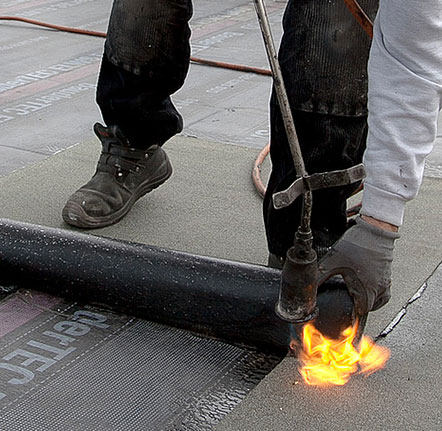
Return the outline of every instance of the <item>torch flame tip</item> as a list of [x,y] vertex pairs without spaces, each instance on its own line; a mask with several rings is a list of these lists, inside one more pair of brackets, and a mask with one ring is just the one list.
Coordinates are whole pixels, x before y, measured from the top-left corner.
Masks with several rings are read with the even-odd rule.
[[377,345],[370,337],[363,335],[357,343],[358,322],[342,331],[338,339],[328,338],[317,329],[311,321],[304,325],[301,338],[301,346],[293,339],[291,343],[291,348],[299,348],[298,357],[300,364],[299,372],[307,385],[314,386],[321,386],[344,385],[348,382],[352,375],[361,374],[368,376],[384,367],[390,356],[388,348]]

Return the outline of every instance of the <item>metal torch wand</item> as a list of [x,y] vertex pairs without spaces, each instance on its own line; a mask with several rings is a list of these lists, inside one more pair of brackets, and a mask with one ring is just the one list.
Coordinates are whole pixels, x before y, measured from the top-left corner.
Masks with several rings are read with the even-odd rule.
[[306,170],[288,98],[264,2],[263,0],[254,0],[256,10],[272,74],[274,86],[285,128],[290,149],[297,175],[295,182],[287,190],[273,194],[273,204],[276,209],[288,206],[302,193],[303,199],[301,221],[296,233],[293,246],[288,250],[285,263],[282,272],[279,298],[276,307],[276,312],[279,317],[291,323],[300,323],[308,321],[316,317],[318,310],[316,300],[319,278],[316,253],[313,248],[313,237],[310,224],[312,209],[312,190],[328,187],[338,186],[351,183],[360,180],[364,177],[365,172],[362,164],[343,170],[314,174],[309,176]]
[[[296,234],[294,246],[289,249],[282,273],[280,296],[276,308],[276,312],[282,319],[292,322],[301,322],[309,320],[315,317],[317,313],[316,300],[318,274],[316,254],[312,247],[313,236],[311,230],[310,223],[312,207],[312,192],[307,187],[303,194],[303,201],[301,222]],[[286,132],[291,153],[298,178],[308,178],[286,90],[264,2],[263,0],[254,0],[256,10],[273,78],[273,82]]]

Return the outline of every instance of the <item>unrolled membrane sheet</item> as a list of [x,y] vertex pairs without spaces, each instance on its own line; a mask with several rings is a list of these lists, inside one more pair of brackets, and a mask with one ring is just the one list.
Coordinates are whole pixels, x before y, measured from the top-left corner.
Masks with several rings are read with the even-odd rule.
[[234,408],[261,379],[278,363],[280,358],[194,335],[188,332],[74,303],[34,291],[21,290],[0,301],[0,430],[16,431],[88,430],[208,430]]

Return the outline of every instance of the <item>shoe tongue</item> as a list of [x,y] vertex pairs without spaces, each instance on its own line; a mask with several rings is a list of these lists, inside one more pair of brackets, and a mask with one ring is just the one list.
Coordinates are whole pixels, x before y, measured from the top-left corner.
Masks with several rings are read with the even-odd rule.
[[98,123],[94,124],[94,131],[97,136],[103,144],[112,144],[129,148],[130,146],[129,142],[123,134],[121,130],[118,126],[114,125],[106,127]]

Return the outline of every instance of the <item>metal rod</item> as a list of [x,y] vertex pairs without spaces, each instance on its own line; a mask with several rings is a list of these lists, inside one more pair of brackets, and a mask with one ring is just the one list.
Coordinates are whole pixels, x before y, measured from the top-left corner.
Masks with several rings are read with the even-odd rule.
[[306,191],[303,195],[303,208],[302,212],[300,225],[299,229],[302,233],[307,234],[311,233],[310,225],[312,210],[313,197],[311,191]]
[[256,10],[267,53],[274,82],[275,89],[284,123],[290,148],[296,169],[298,175],[303,177],[307,175],[301,151],[287,94],[280,66],[278,60],[277,54],[272,35],[265,6],[263,0],[254,0]]
[[[263,0],[254,0],[255,7],[257,14],[269,62],[272,73],[275,90],[279,104],[287,136],[289,146],[296,171],[298,176],[303,177],[308,176],[305,166],[290,106],[287,93],[272,34],[265,5]],[[303,210],[301,220],[300,230],[306,233],[310,231],[310,225],[312,206],[312,192],[307,190],[303,196]]]

